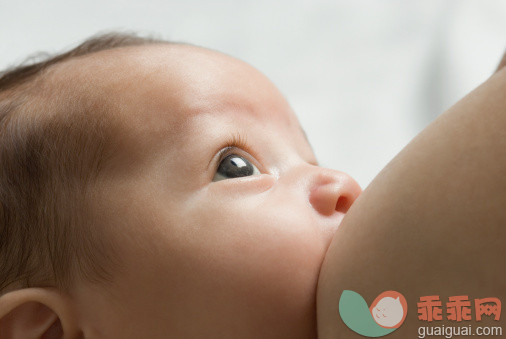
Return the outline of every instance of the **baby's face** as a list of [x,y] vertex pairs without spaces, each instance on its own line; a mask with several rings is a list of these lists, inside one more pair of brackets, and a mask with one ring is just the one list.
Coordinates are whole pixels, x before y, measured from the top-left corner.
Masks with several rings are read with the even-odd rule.
[[361,191],[357,183],[344,173],[317,167],[314,154],[293,112],[281,94],[267,78],[247,64],[219,53],[188,46],[154,45],[101,52],[78,61],[83,79],[93,79],[96,89],[115,102],[123,131],[117,135],[117,152],[107,163],[99,184],[93,188],[98,194],[94,201],[96,214],[90,217],[120,255],[125,267],[116,274],[112,288],[106,292],[83,283],[76,292],[78,309],[83,323],[91,332],[109,338],[226,338],[309,338],[315,336],[315,292],[320,266],[329,243],[344,214]]

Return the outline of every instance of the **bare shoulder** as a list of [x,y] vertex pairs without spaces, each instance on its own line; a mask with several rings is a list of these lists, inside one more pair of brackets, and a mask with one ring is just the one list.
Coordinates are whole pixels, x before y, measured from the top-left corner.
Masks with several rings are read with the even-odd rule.
[[[407,300],[408,314],[402,327],[387,337],[416,337],[418,327],[426,324],[418,319],[417,303],[422,296],[439,295],[442,301],[443,308],[449,297],[464,295],[471,301],[475,298],[494,297],[506,302],[506,68],[497,73],[430,124],[388,164],[366,189],[351,208],[333,239],[322,267],[318,284],[317,299],[318,330],[320,338],[351,338],[355,333],[348,329],[339,316],[339,299],[345,289],[359,293],[369,305],[382,291],[394,290],[402,293]],[[463,324],[443,318],[438,326],[476,325],[473,321]],[[504,316],[499,322],[486,318],[486,322],[505,328]]]

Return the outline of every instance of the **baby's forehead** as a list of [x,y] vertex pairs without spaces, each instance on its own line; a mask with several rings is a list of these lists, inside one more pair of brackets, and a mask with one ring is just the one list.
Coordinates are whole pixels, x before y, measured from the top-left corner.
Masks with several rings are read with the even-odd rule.
[[[76,91],[86,91],[93,97],[117,107],[117,112],[126,113],[127,108],[135,107],[138,114],[128,116],[135,120],[149,118],[146,112],[165,111],[169,113],[164,118],[170,119],[181,118],[185,119],[186,115],[212,109],[218,110],[224,105],[242,105],[247,106],[262,100],[265,108],[290,110],[286,102],[275,86],[262,74],[248,64],[221,53],[189,45],[162,43],[158,44],[128,47],[103,51],[72,59],[59,66],[54,73],[54,78],[61,88],[73,83]],[[122,119],[129,118],[124,113]]]
[[121,48],[100,52],[70,60],[59,66],[53,73],[54,81],[70,92],[85,92],[84,96],[87,100],[100,102],[109,109],[102,111],[119,126],[116,138],[121,149],[134,154],[136,149],[141,154],[149,149],[154,149],[161,140],[175,146],[192,126],[191,121],[219,118],[222,124],[226,125],[225,116],[235,121],[242,121],[242,125],[248,127],[255,124],[274,125],[284,129],[289,128],[301,134],[297,119],[285,99],[273,84],[262,74],[246,63],[220,53],[189,45],[156,44],[152,45]]

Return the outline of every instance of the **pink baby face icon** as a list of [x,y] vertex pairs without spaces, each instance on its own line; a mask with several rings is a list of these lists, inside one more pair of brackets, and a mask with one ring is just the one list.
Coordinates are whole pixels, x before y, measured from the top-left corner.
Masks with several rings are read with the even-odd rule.
[[403,322],[406,316],[407,304],[403,295],[395,291],[385,291],[376,298],[371,305],[370,311],[376,323],[382,327],[387,328],[398,328]]

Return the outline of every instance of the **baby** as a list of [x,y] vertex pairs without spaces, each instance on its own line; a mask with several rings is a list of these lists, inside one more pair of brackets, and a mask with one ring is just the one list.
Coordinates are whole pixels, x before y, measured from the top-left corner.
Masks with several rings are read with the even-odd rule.
[[355,335],[339,318],[339,298],[344,289],[359,292],[368,303],[385,290],[397,291],[392,299],[407,302],[407,313],[388,313],[392,300],[383,298],[370,306],[380,328],[397,329],[388,337],[409,338],[416,336],[418,297],[429,295],[505,298],[503,265],[506,216],[506,138],[503,131],[506,124],[506,70],[501,71],[426,128],[375,179],[362,194],[357,182],[342,172],[320,168],[293,111],[272,83],[249,65],[220,53],[194,46],[123,35],[108,35],[89,40],[70,52],[41,63],[4,73],[0,80],[0,338],[350,338]]
[[281,94],[266,77],[245,63],[218,52],[193,46],[120,35],[107,35],[90,40],[71,51],[45,62],[4,73],[0,79],[0,192],[2,217],[0,227],[0,338],[316,338],[316,287],[323,258],[337,227],[362,189],[345,173],[319,167],[297,117]]

